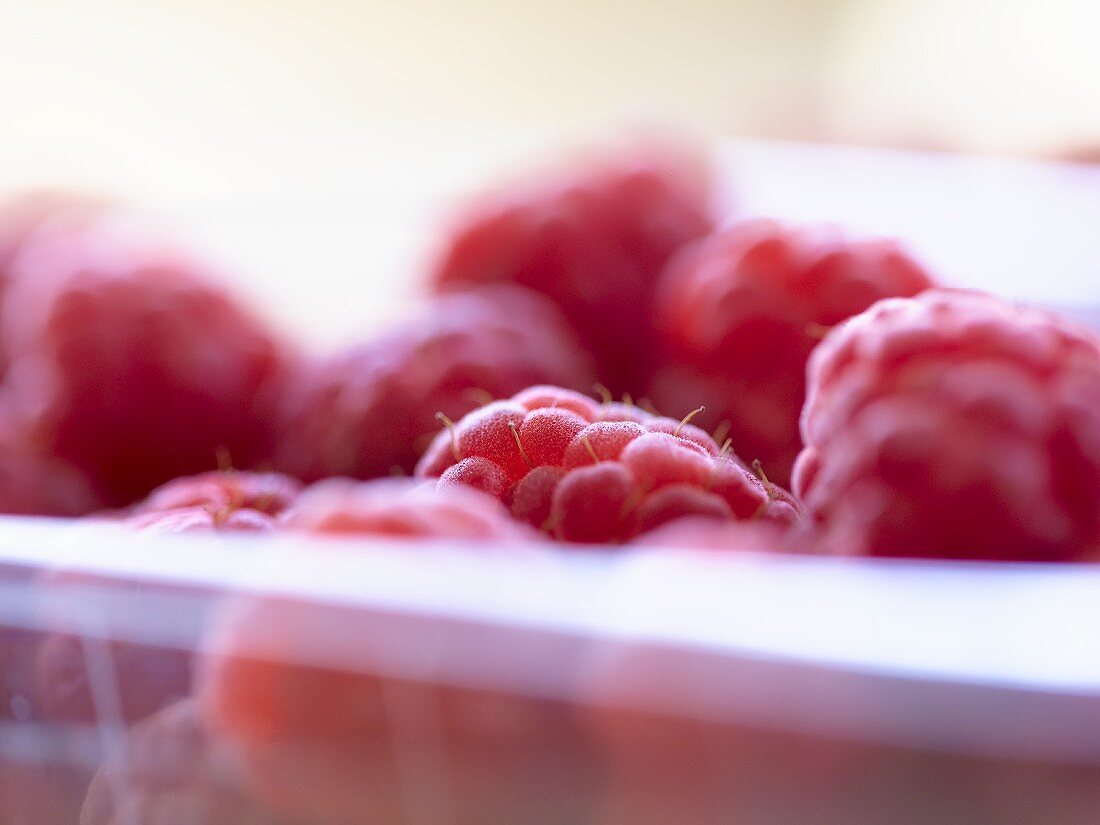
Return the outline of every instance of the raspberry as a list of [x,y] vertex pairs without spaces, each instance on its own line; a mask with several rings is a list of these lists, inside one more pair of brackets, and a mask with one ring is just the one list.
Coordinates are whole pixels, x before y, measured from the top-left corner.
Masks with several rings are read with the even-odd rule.
[[1094,334],[1057,316],[976,293],[933,291],[914,299],[883,300],[831,333],[810,359],[808,398],[802,422],[806,446],[795,468],[795,485],[821,529],[823,546],[831,552],[985,560],[1063,561],[1088,557],[1096,551],[1100,535],[1100,343]]
[[513,541],[537,539],[538,535],[512,520],[494,498],[461,485],[436,490],[434,486],[408,480],[387,479],[368,482],[356,482],[345,479],[333,479],[313,485],[302,494],[297,503],[284,517],[286,528],[307,532],[348,535],[370,535],[406,539],[447,539],[479,542],[488,540]]
[[[399,776],[408,745],[429,736],[448,766],[453,797],[448,800],[447,818],[459,825],[525,820],[548,825],[575,820],[551,805],[531,818],[530,798],[554,800],[554,778],[578,768],[579,749],[562,745],[573,733],[569,710],[550,702],[512,698],[431,681],[447,671],[434,668],[433,657],[464,657],[447,635],[426,637],[420,620],[399,615],[264,596],[239,603],[217,625],[196,684],[205,720],[242,755],[255,794],[275,809],[309,822],[406,822]],[[437,490],[434,485],[406,480],[349,481],[341,479],[321,482],[306,490],[285,519],[288,529],[333,535],[455,540],[475,543],[508,542],[507,549],[539,535],[511,518],[495,498],[458,485]],[[426,655],[429,666],[409,680],[387,666],[394,651],[402,648]],[[351,648],[332,647],[354,638]]]
[[302,374],[289,396],[284,437],[274,463],[277,468],[310,482],[334,475],[361,478],[384,476],[395,470],[409,473],[438,428],[437,413],[458,419],[488,398],[506,396],[532,384],[550,381],[575,386],[591,386],[592,370],[588,356],[580,350],[562,316],[550,302],[535,293],[516,287],[501,285],[436,298],[423,315],[370,342],[350,350]]
[[[296,500],[301,485],[291,478],[269,473],[213,472],[171,481],[154,491],[147,499],[134,506],[122,523],[146,533],[272,532],[276,527],[276,518]],[[144,718],[187,693],[191,677],[192,655],[187,651],[117,640],[107,642],[107,652],[118,679],[121,705],[127,720]],[[91,722],[96,719],[96,709],[86,668],[85,639],[77,634],[58,632],[44,637],[36,653],[37,703],[48,718]],[[127,593],[140,594],[153,586],[120,584],[92,576],[61,572],[50,574],[39,582],[39,587],[57,588],[79,586],[117,588]],[[188,594],[178,588],[161,588],[168,595]]]
[[129,525],[144,532],[158,534],[225,532],[270,532],[276,529],[276,522],[271,516],[254,510],[245,509],[220,512],[211,510],[205,507],[184,507],[163,511],[152,511],[135,515],[126,521]]
[[275,529],[275,519],[292,505],[301,491],[301,484],[290,477],[275,473],[258,473],[227,471],[217,471],[174,480],[154,490],[149,497],[135,506],[126,521],[130,526],[152,532],[204,532],[216,530],[241,531],[269,531]]
[[493,494],[511,508],[513,515],[561,540],[586,543],[621,543],[680,516],[700,515],[728,521],[766,520],[789,524],[798,519],[797,506],[790,494],[759,478],[692,424],[650,414],[632,405],[598,404],[575,393],[550,386],[527,389],[511,400],[492,402],[439,432],[417,467],[418,477],[438,477],[441,489],[463,482]]
[[708,211],[709,185],[697,162],[680,153],[641,148],[607,159],[601,159],[521,184],[470,204],[454,226],[431,276],[439,289],[496,281],[511,281],[546,294],[560,306],[597,357],[601,379],[620,392],[640,385],[653,357],[651,322],[653,291],[659,275],[669,257],[684,244],[705,234],[712,227]]
[[111,757],[98,771],[89,788],[81,812],[80,825],[123,825],[128,822],[149,825],[170,825],[174,823],[235,823],[239,825],[275,825],[283,821],[258,806],[247,794],[243,780],[234,768],[231,757],[209,732],[204,730],[194,700],[185,700],[167,708],[134,728],[126,738],[125,748]]
[[673,260],[662,278],[656,312],[667,360],[656,372],[648,391],[658,407],[674,414],[687,413],[686,399],[701,402],[708,408],[696,421],[709,429],[722,425],[739,453],[759,459],[777,481],[786,485],[800,446],[798,419],[805,393],[805,366],[810,353],[825,330],[886,297],[914,295],[934,285],[927,274],[893,242],[878,240],[849,240],[825,228],[789,228],[767,221],[749,221],[724,229],[688,247]]
[[10,374],[13,390],[25,403],[39,411],[34,438],[48,451],[76,465],[89,476],[108,506],[128,505],[163,482],[213,467],[219,452],[228,453],[238,466],[247,467],[266,458],[272,448],[275,405],[285,373],[287,353],[269,329],[218,287],[211,284],[193,261],[127,221],[105,216],[80,227],[37,233],[15,262],[15,278],[4,305],[3,331],[14,359]]
[[[244,766],[249,790],[260,802],[300,823],[407,823],[417,819],[409,809],[408,772],[410,754],[430,755],[433,764],[446,772],[446,796],[433,811],[452,825],[552,825],[585,821],[595,760],[577,728],[574,709],[564,703],[524,695],[510,696],[468,684],[462,675],[482,672],[480,654],[492,650],[483,667],[491,672],[501,656],[540,656],[540,635],[522,633],[505,641],[504,649],[476,634],[471,645],[457,624],[332,604],[310,604],[283,598],[259,597],[238,604],[215,624],[196,684],[204,726],[225,743]],[[414,773],[414,780],[432,782],[433,778]]]

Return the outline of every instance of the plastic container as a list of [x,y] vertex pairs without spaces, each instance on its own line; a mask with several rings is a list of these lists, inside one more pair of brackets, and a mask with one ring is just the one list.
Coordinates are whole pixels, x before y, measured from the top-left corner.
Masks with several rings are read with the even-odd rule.
[[[420,546],[286,536],[254,538],[135,535],[110,524],[4,518],[0,520],[0,825],[209,825],[590,825],[1091,825],[1100,819],[1100,567],[888,562],[654,550],[625,554],[533,547]],[[1072,305],[1084,315],[1100,269],[1100,245],[1081,217],[1090,204],[1100,213],[1100,175],[1048,166],[740,143],[724,153],[740,171],[745,210],[806,219],[835,216],[856,228],[900,233],[938,264],[961,280],[1034,300]],[[279,238],[294,220],[283,214],[267,231]],[[317,244],[299,234],[301,261]],[[963,214],[976,216],[973,231],[958,229]],[[991,242],[1015,239],[1014,255]]]
[[[420,547],[294,537],[218,539],[132,535],[110,525],[72,526],[11,519],[0,533],[5,710],[0,736],[3,823],[11,822],[691,823],[1090,823],[1100,808],[1100,658],[1091,632],[1100,599],[1100,569],[1080,566],[953,565],[655,551],[621,555],[528,548]],[[202,733],[186,704],[192,660],[216,657],[228,632],[236,652],[274,663],[285,696],[241,670],[268,700],[266,728],[244,749],[222,743],[216,726]]]

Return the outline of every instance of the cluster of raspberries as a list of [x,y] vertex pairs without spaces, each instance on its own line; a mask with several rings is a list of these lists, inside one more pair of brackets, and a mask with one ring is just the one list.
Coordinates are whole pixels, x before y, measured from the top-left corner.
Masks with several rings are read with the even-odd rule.
[[[50,193],[14,201],[0,215],[0,513],[91,517],[139,534],[307,534],[384,537],[392,542],[551,547],[610,546],[1010,561],[1080,561],[1100,558],[1100,338],[1062,317],[983,294],[944,289],[896,243],[765,221],[738,221],[716,230],[706,165],[683,153],[650,146],[583,162],[473,200],[444,233],[421,308],[389,329],[333,353],[305,353],[224,288],[214,271],[114,204]],[[395,781],[362,785],[364,758],[389,771],[383,714],[392,710],[377,678],[251,658],[257,645],[277,655],[296,621],[326,621],[314,608],[262,599],[219,627],[221,648],[199,663],[191,653],[129,641],[108,643],[123,721],[135,724],[133,752],[157,754],[165,736],[190,736],[194,766],[120,798],[114,763],[93,784],[82,822],[112,823],[124,807],[143,821],[207,810],[211,821],[361,821],[365,804],[375,805],[381,821],[402,821]],[[0,719],[91,722],[97,717],[84,639],[60,628],[40,639],[24,632],[0,632]],[[490,742],[462,727],[486,699],[455,688],[438,704],[451,763],[463,766],[458,822],[515,821],[514,812],[487,808],[503,769],[534,788],[545,777],[523,768],[561,745],[551,737],[506,765],[483,756],[521,741],[499,727]],[[543,730],[566,730],[552,710],[520,703],[501,713],[513,723],[534,712]],[[57,590],[102,585],[93,577],[54,571],[38,583]],[[227,745],[247,767],[247,778],[220,771]]]
[[[146,531],[270,531],[292,524],[284,512],[301,487],[335,477],[362,480],[413,474],[441,497],[466,487],[500,504],[491,512],[533,535],[573,544],[623,544],[686,517],[683,542],[745,544],[839,554],[1054,560],[1090,558],[1100,537],[1095,335],[1055,316],[982,295],[942,289],[895,241],[846,237],[834,229],[747,219],[716,228],[709,166],[690,152],[658,144],[638,144],[534,176],[470,200],[441,234],[422,307],[387,330],[333,353],[306,353],[224,288],[216,271],[169,241],[153,226],[109,201],[47,193],[12,201],[0,214],[0,512],[114,518]],[[602,402],[583,394],[600,386]],[[345,506],[363,508],[357,493]]]

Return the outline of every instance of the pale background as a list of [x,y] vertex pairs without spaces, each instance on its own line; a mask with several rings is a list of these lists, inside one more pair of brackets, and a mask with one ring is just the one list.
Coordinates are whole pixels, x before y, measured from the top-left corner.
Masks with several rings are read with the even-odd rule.
[[[842,142],[1044,157],[1100,144],[1100,1],[1084,0],[558,0],[552,3],[476,0],[0,0],[0,189],[49,185],[97,189],[155,207],[226,264],[285,320],[316,334],[345,338],[392,316],[412,294],[448,197],[547,147],[636,123],[667,124],[704,139],[725,136]],[[1059,180],[1006,166],[857,165],[858,173],[829,155],[793,163],[767,150],[741,169],[751,198],[789,217],[842,220],[862,229],[900,234],[939,265],[968,279],[1027,278],[1075,294],[1100,279],[1094,232],[1080,225],[1095,206],[1096,180],[1062,191]],[[1043,266],[1041,279],[1023,267]],[[1063,213],[1039,205],[1064,203]]]
[[370,164],[363,147],[374,141],[441,138],[492,130],[543,134],[584,131],[627,117],[664,119],[712,133],[904,143],[938,147],[1047,154],[1100,142],[1100,4],[1093,0],[562,0],[551,3],[487,0],[0,0],[0,184],[86,180],[161,192],[199,192],[325,183],[349,163]]

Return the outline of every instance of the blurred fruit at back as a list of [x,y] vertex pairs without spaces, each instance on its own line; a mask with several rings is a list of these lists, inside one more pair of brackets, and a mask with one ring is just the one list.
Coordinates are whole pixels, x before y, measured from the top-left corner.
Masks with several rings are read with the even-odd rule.
[[311,482],[330,476],[368,478],[410,472],[439,427],[438,413],[456,419],[489,399],[508,396],[530,385],[551,382],[587,390],[595,380],[591,359],[574,340],[574,333],[555,306],[537,293],[511,285],[493,285],[432,298],[413,318],[376,337],[331,356],[304,365],[288,389],[281,441],[274,460],[276,468]]
[[802,445],[797,425],[805,394],[805,367],[811,351],[829,328],[862,311],[882,297],[914,295],[934,285],[930,277],[896,242],[877,239],[848,239],[830,227],[787,227],[770,221],[756,220],[731,225],[688,247],[675,257],[663,276],[656,309],[664,357],[647,392],[657,406],[668,415],[681,416],[701,405],[707,408],[694,422],[707,429],[719,428],[732,439],[733,449],[749,461],[759,458],[770,479],[789,486],[791,467]]
[[710,211],[711,182],[704,163],[688,151],[638,143],[506,185],[465,205],[446,232],[442,248],[431,274],[437,289],[500,281],[517,283],[547,295],[559,305],[598,360],[598,379],[616,393],[640,391],[653,361],[652,311],[656,282],[667,260],[680,246],[705,234],[712,226]]
[[108,507],[128,505],[165,481],[217,467],[219,455],[228,455],[235,467],[248,468],[268,457],[274,444],[276,407],[287,372],[288,349],[271,328],[214,281],[206,267],[168,242],[157,232],[125,216],[112,213],[80,225],[39,231],[15,259],[0,332],[12,358],[9,385],[34,422],[34,445],[72,463],[85,472]]

